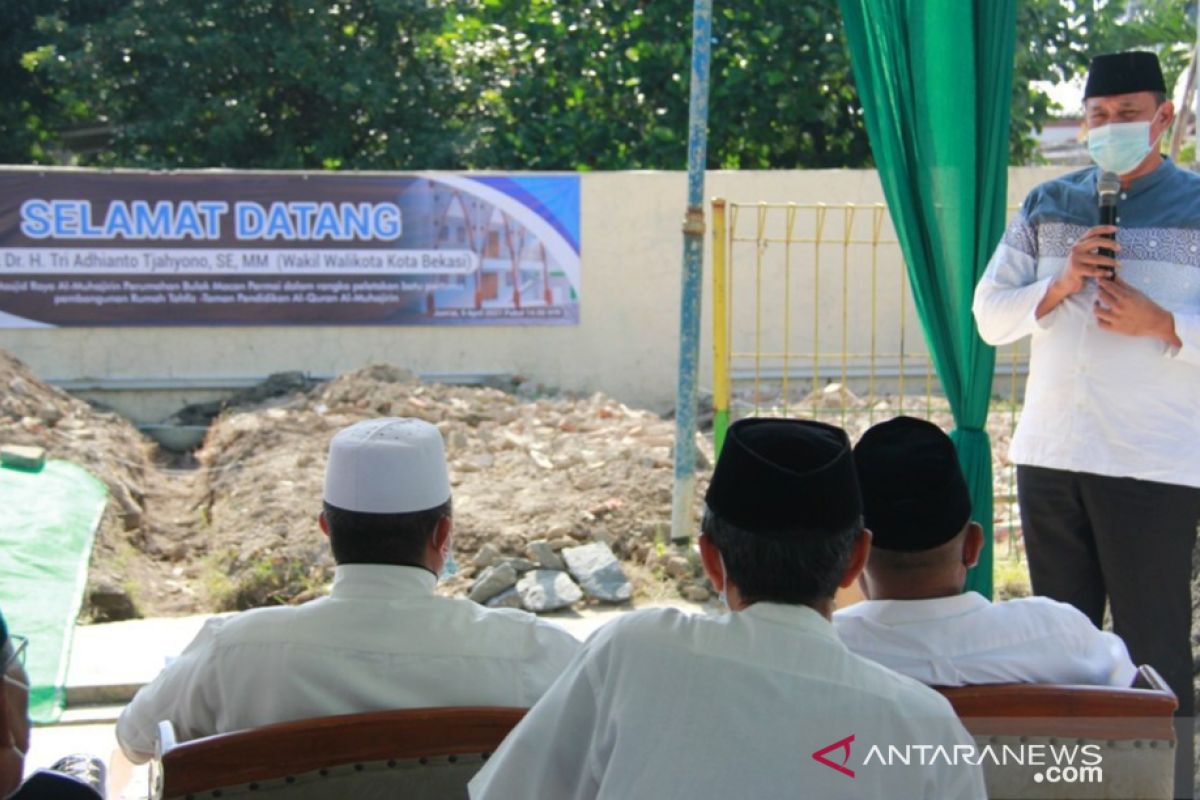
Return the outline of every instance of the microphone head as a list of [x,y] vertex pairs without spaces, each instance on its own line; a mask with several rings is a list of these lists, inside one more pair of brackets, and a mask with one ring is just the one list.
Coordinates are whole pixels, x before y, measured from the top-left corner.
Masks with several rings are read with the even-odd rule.
[[1116,173],[1105,171],[1100,174],[1097,183],[1097,188],[1101,205],[1113,205],[1116,201],[1116,196],[1119,191],[1121,186],[1119,177]]

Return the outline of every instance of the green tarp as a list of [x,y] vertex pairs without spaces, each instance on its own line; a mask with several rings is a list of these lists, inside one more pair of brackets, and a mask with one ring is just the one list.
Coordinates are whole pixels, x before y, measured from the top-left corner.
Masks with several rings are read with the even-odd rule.
[[0,606],[11,632],[29,638],[26,665],[31,680],[30,715],[35,723],[50,723],[58,720],[65,702],[65,682],[74,623],[80,608],[94,536],[107,500],[107,487],[88,472],[66,461],[49,461],[42,470],[36,472],[0,467]]

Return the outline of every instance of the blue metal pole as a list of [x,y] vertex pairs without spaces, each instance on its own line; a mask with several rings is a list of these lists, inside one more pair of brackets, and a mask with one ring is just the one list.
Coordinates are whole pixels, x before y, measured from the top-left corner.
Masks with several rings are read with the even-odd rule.
[[674,478],[672,501],[671,541],[679,544],[690,540],[694,523],[696,404],[703,263],[703,239],[705,228],[703,206],[704,175],[706,163],[709,80],[711,54],[712,0],[695,0],[693,12],[693,42],[689,113],[688,168],[688,204],[683,229],[683,263],[676,415]]

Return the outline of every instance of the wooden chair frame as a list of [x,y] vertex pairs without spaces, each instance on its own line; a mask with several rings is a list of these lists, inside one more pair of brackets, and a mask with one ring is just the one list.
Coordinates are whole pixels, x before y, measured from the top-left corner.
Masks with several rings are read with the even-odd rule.
[[1176,696],[1154,668],[1148,665],[1140,666],[1134,685],[1128,688],[1088,685],[1002,684],[935,688],[949,700],[967,729],[974,735],[1037,735],[1114,740],[1143,739],[1174,740],[1173,715],[1178,705]]
[[496,707],[441,707],[361,713],[292,721],[177,743],[170,722],[160,722],[158,752],[151,771],[152,797],[176,797],[199,793],[217,787],[273,779],[341,765],[393,759],[399,760],[472,753],[477,754],[491,753],[525,714],[527,709]]

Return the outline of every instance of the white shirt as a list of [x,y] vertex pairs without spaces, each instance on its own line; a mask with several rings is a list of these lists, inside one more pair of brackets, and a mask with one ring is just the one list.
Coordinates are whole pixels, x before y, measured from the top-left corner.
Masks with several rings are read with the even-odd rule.
[[[872,746],[914,744],[968,747],[972,742],[946,700],[928,688],[850,653],[837,639],[829,622],[808,607],[760,603],[740,612],[713,617],[688,615],[670,608],[633,612],[596,631],[560,678],[505,741],[470,784],[470,797],[480,800],[527,798],[640,800],[644,798],[888,798],[953,800],[986,797],[978,767],[865,764]],[[849,757],[837,750],[823,756],[856,772],[852,778],[815,759],[813,754],[852,735]]]
[[978,593],[968,592],[957,596],[919,600],[866,600],[835,612],[833,620],[838,637],[854,652],[928,685],[951,686],[998,683],[1090,684],[1130,687],[1137,672],[1120,637],[1097,629],[1084,614],[1072,606],[1040,596],[993,603]]
[[294,607],[261,608],[209,621],[179,657],[150,684],[139,691],[117,722],[117,738],[124,752],[137,763],[153,756],[157,722],[170,719],[181,741],[295,719],[400,708],[476,705],[529,707],[543,694],[580,646],[567,631],[521,611],[486,609],[466,599],[435,596],[436,576],[421,568],[374,565],[338,565],[329,596]]
[[1152,173],[1134,181],[1118,200],[1121,277],[1174,315],[1176,332],[1183,344],[1177,350],[1154,338],[1128,336],[1100,329],[1092,309],[1099,292],[1093,280],[1038,321],[1034,311],[1056,276],[1065,269],[1071,245],[1098,220],[1094,167],[1074,173],[1037,187],[1011,222],[976,290],[973,309],[982,339],[997,346],[1031,335],[1031,353],[1024,407],[1011,444],[1010,459],[1018,464],[1200,487],[1200,292],[1200,177],[1178,169],[1168,161]]

